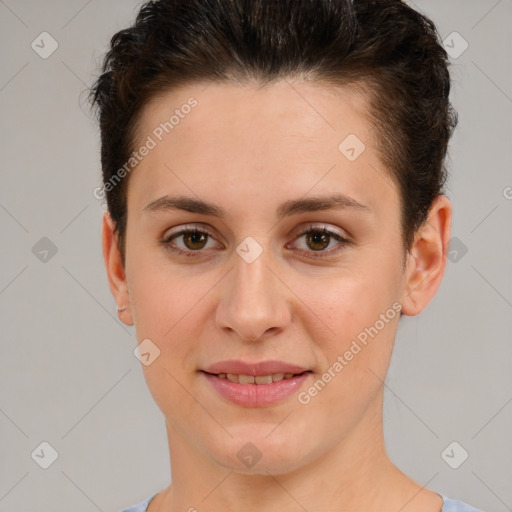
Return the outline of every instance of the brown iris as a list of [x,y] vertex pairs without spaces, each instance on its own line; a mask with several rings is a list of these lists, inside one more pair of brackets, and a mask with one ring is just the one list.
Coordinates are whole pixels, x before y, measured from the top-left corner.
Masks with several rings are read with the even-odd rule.
[[[322,250],[326,248],[329,244],[330,240],[330,234],[325,233],[323,232],[313,231],[307,234],[306,240],[309,247],[314,250]],[[317,247],[314,247],[316,243]]]
[[188,249],[193,250],[200,250],[205,246],[207,242],[208,234],[196,231],[192,231],[183,234],[183,238],[184,242]]

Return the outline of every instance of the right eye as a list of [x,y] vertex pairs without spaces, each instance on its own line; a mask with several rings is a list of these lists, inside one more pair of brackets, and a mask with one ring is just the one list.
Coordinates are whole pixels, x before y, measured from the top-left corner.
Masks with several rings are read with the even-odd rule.
[[[213,248],[208,246],[209,238],[213,239],[213,234],[204,229],[199,229],[196,227],[192,227],[187,229],[181,229],[166,235],[162,243],[165,247],[179,255],[183,255],[188,257],[192,257],[200,255],[199,253],[204,253],[204,249]],[[174,242],[181,239],[181,244]]]

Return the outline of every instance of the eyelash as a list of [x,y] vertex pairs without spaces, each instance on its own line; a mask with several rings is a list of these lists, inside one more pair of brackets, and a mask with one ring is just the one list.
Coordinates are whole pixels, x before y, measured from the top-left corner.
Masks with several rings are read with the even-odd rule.
[[[323,250],[317,251],[301,251],[303,252],[315,254],[307,257],[314,259],[330,257],[342,250],[344,246],[350,244],[351,241],[335,232],[325,228],[327,227],[310,225],[308,228],[297,236],[294,241],[305,235],[313,233],[316,234],[324,234],[335,239],[339,244],[339,248],[334,250],[332,249],[328,251]],[[201,249],[195,251],[193,250],[183,250],[171,244],[172,240],[186,234],[205,234],[212,238],[215,238],[213,234],[205,228],[201,229],[195,228],[183,229],[164,238],[165,239],[161,241],[165,248],[181,256],[190,257],[197,257],[204,251]]]

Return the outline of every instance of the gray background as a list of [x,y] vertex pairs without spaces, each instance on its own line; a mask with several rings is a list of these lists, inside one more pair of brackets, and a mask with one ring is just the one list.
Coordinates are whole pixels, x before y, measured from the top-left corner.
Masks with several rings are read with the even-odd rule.
[[[109,291],[101,254],[101,218],[104,205],[94,198],[92,190],[100,184],[99,145],[97,130],[83,92],[92,82],[109,38],[133,19],[139,1],[21,1],[0,1],[0,36],[3,49],[0,84],[1,163],[0,220],[2,233],[0,277],[1,348],[0,369],[0,511],[114,511],[137,502],[168,485],[170,474],[164,419],[147,390],[139,362],[132,353],[136,343],[133,330],[117,321],[114,301]],[[406,473],[429,488],[490,511],[512,511],[512,288],[511,284],[512,216],[511,134],[512,130],[511,1],[417,1],[414,5],[434,19],[444,40],[456,30],[470,46],[453,60],[453,102],[461,117],[451,144],[449,165],[452,175],[447,192],[454,205],[453,236],[457,238],[440,292],[421,316],[403,318],[387,382],[385,400],[385,436],[391,458]],[[54,447],[59,457],[48,469],[42,469],[30,455],[44,440]],[[453,470],[440,455],[455,440],[470,454],[467,461]],[[30,45],[45,30],[60,45],[50,57],[42,59]],[[41,253],[50,238],[58,252]],[[449,453],[452,461],[462,456],[460,447]],[[461,49],[461,40],[447,39],[456,51]]]

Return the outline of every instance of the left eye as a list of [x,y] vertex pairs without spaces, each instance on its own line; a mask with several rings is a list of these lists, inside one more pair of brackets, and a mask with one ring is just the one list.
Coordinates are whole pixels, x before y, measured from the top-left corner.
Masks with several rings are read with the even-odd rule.
[[[318,253],[316,254],[311,254],[311,257],[322,257],[329,256],[341,250],[342,246],[348,244],[349,240],[337,233],[324,227],[320,227],[310,226],[309,228],[298,236],[296,240],[298,240],[304,237],[304,241],[307,249],[300,249],[308,253]],[[333,250],[331,244],[333,241],[337,242],[338,248]],[[330,246],[331,246],[331,250],[326,250]]]

